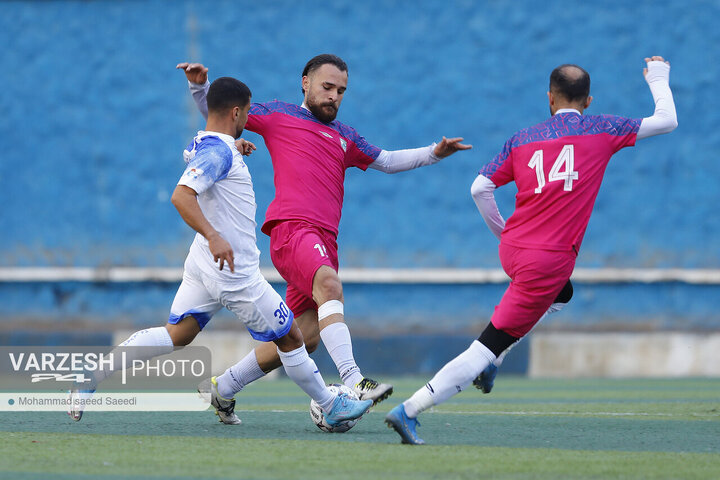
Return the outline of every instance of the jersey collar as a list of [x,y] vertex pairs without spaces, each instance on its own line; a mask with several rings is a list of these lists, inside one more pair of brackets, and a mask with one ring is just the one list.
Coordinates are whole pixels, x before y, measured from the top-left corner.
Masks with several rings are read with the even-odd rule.
[[226,142],[234,143],[236,139],[235,139],[231,136],[227,134],[213,131],[200,131],[199,134],[203,136],[210,135],[219,137],[222,140]]
[[583,115],[578,110],[571,108],[564,108],[557,110],[555,113],[555,115],[559,114],[568,113],[575,113],[579,115]]

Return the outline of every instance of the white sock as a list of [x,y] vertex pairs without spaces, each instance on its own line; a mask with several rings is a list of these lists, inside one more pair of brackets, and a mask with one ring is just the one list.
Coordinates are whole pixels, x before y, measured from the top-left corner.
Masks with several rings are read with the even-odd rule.
[[479,341],[475,340],[468,349],[446,364],[424,387],[420,389],[411,397],[403,403],[408,417],[413,418],[432,406],[442,403],[463,390],[495,359],[495,355]]
[[[334,362],[338,370],[340,377],[345,385],[352,388],[363,379],[362,373],[356,363],[353,355],[351,335],[347,326],[344,322],[339,322],[328,325],[320,331],[320,336],[327,350]],[[321,320],[334,313],[343,313],[338,311],[322,316],[326,313],[323,309],[334,301],[342,307],[342,303],[336,300],[324,303],[318,310],[318,318]]]
[[323,410],[328,411],[331,407],[335,397],[328,389],[314,361],[310,358],[304,345],[297,349],[289,352],[282,352],[279,348],[278,353],[288,376],[304,391],[314,400],[316,401]]
[[236,364],[230,367],[221,375],[216,378],[218,389],[218,393],[222,398],[231,399],[247,385],[252,382],[264,376],[265,372],[261,369],[257,361],[254,349]]
[[[171,353],[174,348],[172,340],[165,326],[146,329],[135,332],[117,347],[144,347],[142,348],[124,348],[126,364],[129,365],[135,360],[146,360],[161,355]],[[96,371],[94,375],[94,382],[95,386],[111,375],[114,371],[122,369],[122,365],[119,364],[121,355],[113,355],[117,360],[115,365],[111,368]]]
[[[563,309],[568,303],[553,303],[545,313],[541,317],[536,324],[537,325],[545,319],[551,314],[559,311]],[[521,341],[523,337],[520,338],[501,353],[493,363],[497,367],[501,366],[505,358],[511,349]]]

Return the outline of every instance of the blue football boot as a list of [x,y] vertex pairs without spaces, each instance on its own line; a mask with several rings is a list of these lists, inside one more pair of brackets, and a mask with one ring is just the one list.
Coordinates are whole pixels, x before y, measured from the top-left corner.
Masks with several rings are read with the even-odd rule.
[[401,436],[403,444],[422,445],[426,442],[417,436],[416,427],[421,425],[416,418],[412,418],[408,417],[403,404],[400,404],[394,408],[385,416],[385,423],[391,428],[392,428]]
[[345,393],[340,393],[335,399],[329,412],[324,413],[326,422],[332,427],[344,421],[357,419],[366,413],[373,403],[372,400],[353,400]]

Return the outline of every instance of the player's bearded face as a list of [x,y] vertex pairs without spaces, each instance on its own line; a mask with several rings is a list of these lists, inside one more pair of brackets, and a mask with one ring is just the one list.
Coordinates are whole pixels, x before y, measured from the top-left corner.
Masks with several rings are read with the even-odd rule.
[[308,95],[306,101],[306,105],[313,115],[323,123],[330,123],[337,117],[338,106],[334,102],[318,100],[310,95]]
[[345,91],[347,87],[347,72],[340,71],[338,68],[330,64],[321,65],[316,71],[311,72],[309,76],[303,78],[303,87],[306,92],[305,99],[305,103],[308,108],[315,117],[322,122],[329,123],[335,119]]

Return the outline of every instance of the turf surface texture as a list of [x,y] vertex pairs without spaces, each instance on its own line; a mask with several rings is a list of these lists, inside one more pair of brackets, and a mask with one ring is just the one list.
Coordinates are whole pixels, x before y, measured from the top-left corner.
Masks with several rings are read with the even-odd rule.
[[77,424],[63,413],[0,412],[0,478],[5,479],[237,478],[246,479],[315,479],[327,477],[346,479],[452,479],[457,478],[544,479],[720,479],[720,379],[547,380],[499,375],[493,393],[485,395],[471,387],[446,403],[420,415],[419,435],[428,442],[425,446],[400,445],[399,436],[382,422],[386,412],[423,385],[427,378],[394,378],[395,394],[363,417],[356,427],[344,434],[325,434],[310,422],[307,398],[289,379],[256,382],[238,395],[236,411],[244,422],[238,426],[220,425],[212,412],[90,412]]

